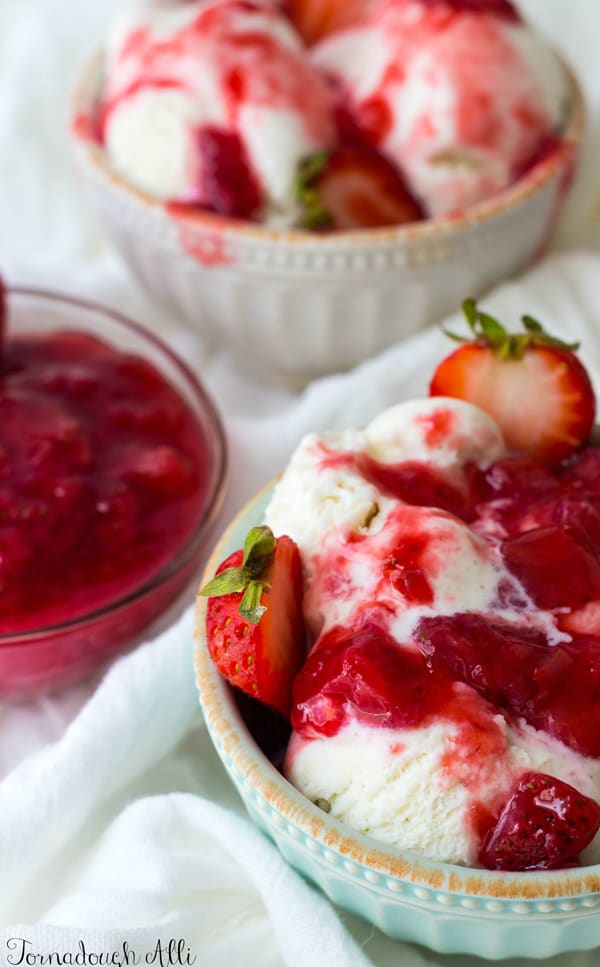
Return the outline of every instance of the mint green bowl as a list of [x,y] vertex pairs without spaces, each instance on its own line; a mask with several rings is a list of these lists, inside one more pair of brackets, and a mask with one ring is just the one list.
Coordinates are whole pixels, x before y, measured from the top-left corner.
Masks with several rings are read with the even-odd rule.
[[[198,597],[195,659],[197,683],[208,730],[218,753],[254,822],[275,844],[287,861],[300,873],[319,886],[334,903],[366,919],[392,938],[420,943],[438,952],[472,954],[496,960],[517,956],[544,959],[566,951],[587,950],[600,944],[600,865],[561,871],[511,874],[466,868],[428,860],[414,853],[388,846],[358,833],[324,813],[287,782],[259,748],[242,719],[231,690],[215,669],[206,647],[205,630],[206,599]],[[202,584],[207,581],[223,558],[242,545],[248,529],[261,522],[273,488],[269,486],[250,501],[226,530],[208,562]]]

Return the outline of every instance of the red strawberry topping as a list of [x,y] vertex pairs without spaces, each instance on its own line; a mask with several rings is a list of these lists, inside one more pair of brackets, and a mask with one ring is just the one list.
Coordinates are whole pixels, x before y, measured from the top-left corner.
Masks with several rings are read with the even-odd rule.
[[539,607],[545,609],[561,607],[577,608],[600,597],[600,556],[590,552],[583,541],[571,535],[566,527],[548,526],[532,529],[517,536],[511,537],[503,542],[502,553],[509,568],[518,578]]
[[594,422],[596,407],[593,389],[587,372],[573,352],[579,346],[566,343],[547,334],[539,323],[529,317],[523,317],[525,332],[511,336],[498,321],[478,310],[473,300],[466,300],[463,309],[475,338],[471,340],[453,337],[464,344],[438,365],[430,385],[430,395],[456,397],[472,403],[489,413],[499,425],[509,447],[529,454],[551,465],[556,465],[571,455],[589,438]]
[[199,592],[210,599],[207,606],[206,629],[209,651],[220,673],[234,686],[285,715],[290,711],[292,682],[304,658],[305,640],[302,612],[302,569],[298,548],[290,538],[283,536],[276,540],[268,527],[258,527],[249,532],[243,551],[235,551],[218,567],[217,576]]
[[201,165],[201,188],[204,207],[224,216],[242,219],[251,219],[257,216],[262,204],[262,194],[261,189],[251,169],[243,143],[237,133],[229,132],[219,128],[207,126],[200,129],[197,134]]
[[396,728],[418,726],[448,703],[448,682],[444,675],[433,674],[420,654],[398,645],[391,635],[367,618],[363,625],[352,631],[339,627],[333,628],[319,643],[307,660],[294,683],[293,728],[306,737],[334,735],[349,721],[356,717],[367,724]]
[[521,778],[503,808],[497,821],[483,839],[479,859],[483,866],[493,870],[520,871],[540,869],[555,869],[575,865],[579,855],[590,843],[600,826],[600,805],[565,782],[541,773],[527,772]]

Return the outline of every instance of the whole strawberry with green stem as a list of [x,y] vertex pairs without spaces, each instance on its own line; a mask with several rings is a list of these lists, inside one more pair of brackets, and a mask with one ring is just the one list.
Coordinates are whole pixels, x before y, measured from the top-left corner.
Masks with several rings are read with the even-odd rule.
[[305,657],[305,631],[302,610],[303,583],[301,558],[296,544],[287,536],[275,538],[269,527],[257,526],[248,533],[243,550],[234,551],[218,568],[215,578],[200,591],[200,595],[207,597],[206,628],[208,649],[218,670],[231,684],[286,716],[290,713],[292,683]]
[[593,388],[587,372],[575,354],[579,344],[570,344],[548,334],[538,321],[527,315],[522,317],[523,331],[512,335],[492,316],[479,310],[474,300],[468,299],[462,306],[472,334],[467,338],[446,333],[462,345],[439,364],[430,383],[430,395],[460,398],[480,407],[498,423],[508,447],[525,452],[551,465],[556,465],[574,453],[589,437],[594,424],[596,405]]

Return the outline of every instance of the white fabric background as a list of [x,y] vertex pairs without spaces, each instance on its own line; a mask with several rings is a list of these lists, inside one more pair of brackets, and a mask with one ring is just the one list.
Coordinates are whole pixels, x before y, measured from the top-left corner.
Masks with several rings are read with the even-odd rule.
[[[239,802],[214,753],[199,715],[191,668],[191,622],[189,612],[160,637],[117,662],[107,674],[54,697],[16,706],[0,705],[0,965],[7,962],[9,938],[27,937],[33,951],[76,949],[81,939],[91,951],[121,950],[124,939],[138,952],[154,949],[157,939],[184,938],[200,964],[302,965],[377,965],[468,964],[469,958],[439,956],[388,940],[365,924],[341,913],[297,877],[245,819]],[[0,265],[10,282],[33,283],[97,298],[157,327],[196,364],[224,415],[231,449],[232,484],[222,522],[282,465],[305,430],[365,423],[384,406],[424,392],[427,377],[445,342],[432,330],[349,373],[313,384],[300,397],[251,384],[232,369],[225,355],[204,359],[192,334],[149,304],[100,236],[73,174],[67,139],[68,95],[85,57],[98,46],[122,0],[0,0]],[[576,188],[552,260],[490,296],[486,305],[512,319],[527,310],[558,330],[583,339],[587,361],[600,391],[600,70],[597,46],[600,27],[599,0],[523,0],[521,6],[567,55],[583,80],[590,105],[590,135]],[[591,967],[598,954],[559,957],[560,967]]]

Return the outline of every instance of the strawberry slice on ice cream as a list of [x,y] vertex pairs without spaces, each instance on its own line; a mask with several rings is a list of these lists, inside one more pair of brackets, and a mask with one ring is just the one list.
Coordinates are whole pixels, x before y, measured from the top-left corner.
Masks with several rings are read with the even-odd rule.
[[344,145],[330,154],[320,153],[310,158],[301,166],[298,187],[298,197],[303,210],[302,223],[305,228],[331,228],[345,230],[401,225],[424,218],[422,208],[410,193],[397,169],[380,154],[367,146],[357,145]]

